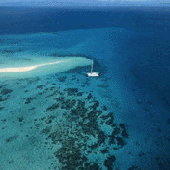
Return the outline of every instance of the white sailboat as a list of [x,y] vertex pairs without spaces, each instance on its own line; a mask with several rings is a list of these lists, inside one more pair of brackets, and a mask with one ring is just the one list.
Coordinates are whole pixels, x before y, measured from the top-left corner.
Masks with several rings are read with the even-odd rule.
[[86,76],[91,77],[98,77],[99,75],[99,73],[97,72],[93,72],[93,61],[92,59],[91,72],[86,74],[88,75]]

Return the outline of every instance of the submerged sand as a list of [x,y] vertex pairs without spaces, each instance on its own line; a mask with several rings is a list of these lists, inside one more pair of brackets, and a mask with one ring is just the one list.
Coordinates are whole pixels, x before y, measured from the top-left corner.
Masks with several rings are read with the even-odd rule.
[[17,58],[9,60],[3,59],[5,60],[1,60],[3,64],[1,64],[0,71],[0,78],[18,78],[22,77],[26,78],[27,77],[31,77],[45,75],[55,73],[69,71],[67,70],[73,69],[77,67],[83,66],[87,66],[91,64],[91,61],[92,60],[81,57],[76,57],[78,56],[72,57],[66,57],[68,56],[60,58],[58,57],[53,58],[49,57],[27,58],[27,59]]
[[26,67],[22,67],[8,68],[4,68],[0,69],[0,72],[25,72],[30,71],[42,66],[50,65],[54,64],[58,64],[62,62],[66,62],[64,61],[57,61],[59,62],[55,61],[57,62],[42,64],[37,65]]

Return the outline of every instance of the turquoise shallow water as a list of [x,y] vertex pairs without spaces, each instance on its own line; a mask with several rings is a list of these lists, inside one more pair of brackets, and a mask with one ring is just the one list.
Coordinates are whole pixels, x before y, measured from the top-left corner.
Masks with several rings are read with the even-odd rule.
[[39,76],[32,75],[26,78],[22,77],[16,79],[0,80],[0,109],[1,117],[0,130],[1,140],[0,145],[1,153],[0,165],[1,169],[64,169],[68,170],[83,169],[95,170],[100,169],[105,170],[118,169],[122,170],[127,169],[168,169],[169,165],[169,113],[169,99],[168,86],[169,79],[167,75],[169,74],[168,47],[168,36],[166,39],[160,34],[150,31],[137,32],[133,30],[121,27],[104,27],[100,28],[63,30],[58,32],[45,32],[21,34],[6,34],[0,36],[1,43],[0,52],[0,66],[3,65],[2,59],[6,59],[10,62],[16,59],[27,61],[30,56],[32,60],[38,57],[43,61],[43,57],[62,58],[66,56],[79,56],[94,60],[94,71],[99,71],[99,78],[93,78],[86,77],[86,73],[90,71],[90,66],[77,67],[66,72],[57,72],[49,74],[42,70],[42,74]]

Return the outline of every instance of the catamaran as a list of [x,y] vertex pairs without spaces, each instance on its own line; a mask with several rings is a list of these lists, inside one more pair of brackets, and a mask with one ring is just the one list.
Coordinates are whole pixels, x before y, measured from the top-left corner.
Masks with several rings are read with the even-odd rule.
[[99,76],[99,73],[97,72],[93,72],[93,61],[92,59],[91,72],[86,74],[88,75],[86,76],[91,77],[95,77]]

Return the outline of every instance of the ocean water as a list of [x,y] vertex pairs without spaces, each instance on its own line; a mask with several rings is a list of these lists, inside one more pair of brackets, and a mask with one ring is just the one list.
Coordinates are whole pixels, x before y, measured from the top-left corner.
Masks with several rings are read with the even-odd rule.
[[0,82],[0,169],[5,170],[41,169],[68,170],[148,170],[168,170],[170,166],[170,62],[170,14],[166,8],[144,7],[133,8],[123,7],[118,8],[74,7],[70,8],[40,7],[0,7],[0,69],[9,66],[11,62],[19,63],[21,67],[25,65],[31,65],[37,60],[44,62],[49,59],[63,59],[67,57],[83,57],[94,61],[94,71],[99,71],[99,77],[95,78],[86,77],[86,73],[90,71],[90,64],[84,65],[75,58],[75,63],[64,63],[55,71],[51,71],[54,67],[43,67],[38,75],[33,72],[29,72],[26,78],[21,74],[16,78],[10,79],[14,73],[5,79],[1,77]]

